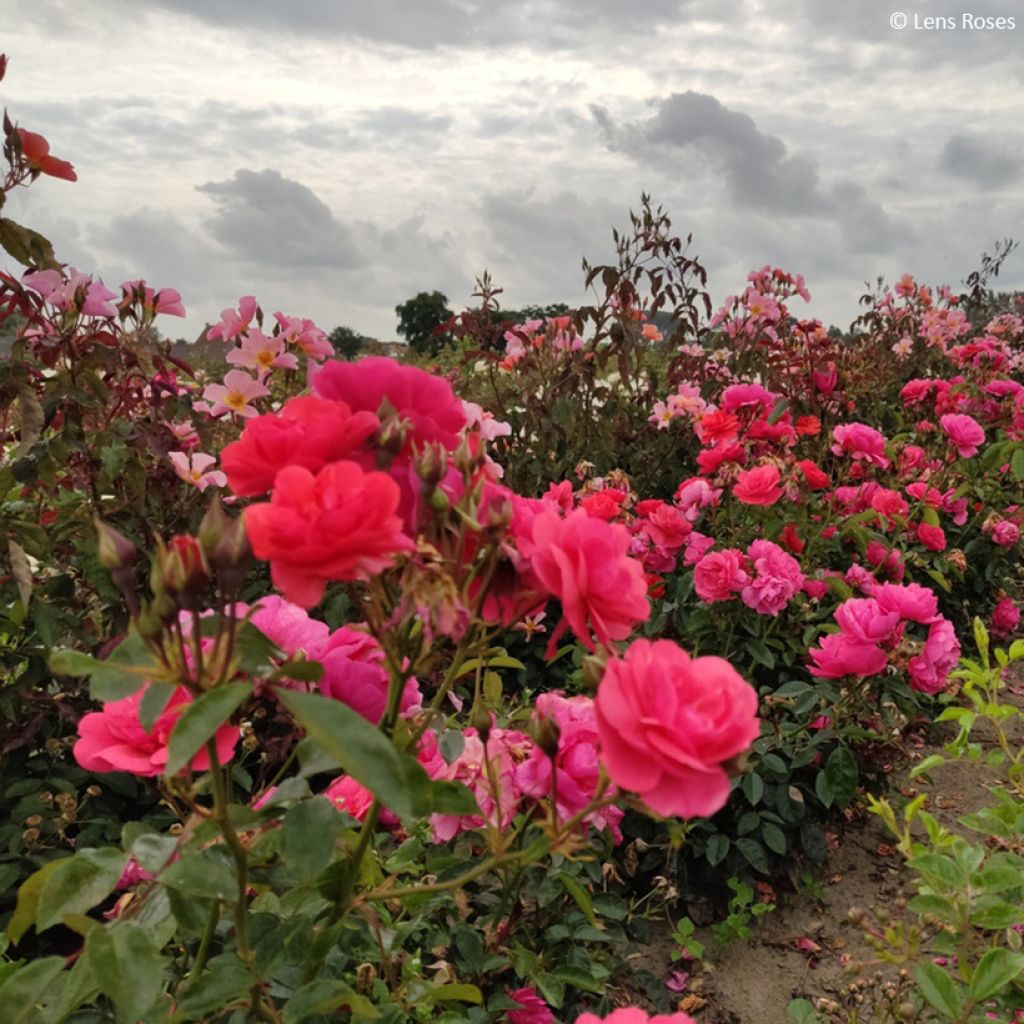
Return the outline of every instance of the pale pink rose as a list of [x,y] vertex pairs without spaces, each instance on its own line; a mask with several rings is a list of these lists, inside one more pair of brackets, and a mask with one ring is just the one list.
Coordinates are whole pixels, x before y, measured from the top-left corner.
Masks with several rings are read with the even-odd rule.
[[940,424],[961,457],[966,458],[974,456],[985,441],[985,432],[979,423],[971,416],[964,414],[956,414],[950,413],[940,417]]
[[201,492],[211,485],[221,487],[226,486],[227,478],[224,472],[210,468],[216,464],[216,456],[204,453],[194,453],[190,456],[182,451],[173,451],[168,453],[168,457],[172,463],[178,477],[194,486]]
[[747,554],[752,563],[756,574],[741,592],[742,600],[746,605],[759,613],[773,616],[778,615],[795,595],[801,592],[805,578],[800,568],[800,563],[775,543],[764,540],[756,540],[749,546]]
[[694,589],[702,600],[710,603],[729,600],[742,590],[750,581],[751,577],[745,569],[746,559],[741,551],[734,549],[725,549],[718,551],[711,551],[702,557],[694,568]]
[[281,336],[268,336],[258,329],[251,329],[244,337],[240,346],[232,349],[225,357],[227,363],[255,371],[258,379],[263,382],[274,368],[294,370],[298,368],[298,360],[294,354],[287,353]]
[[694,530],[687,539],[683,560],[684,565],[692,566],[699,562],[703,557],[713,546],[715,542],[713,538]]
[[288,656],[294,656],[299,650],[308,654],[325,643],[330,635],[329,627],[324,623],[312,618],[306,610],[272,593],[263,597],[255,604],[250,620],[252,624]]
[[228,412],[245,418],[257,416],[259,411],[250,403],[258,398],[267,396],[270,390],[243,370],[231,370],[226,373],[223,384],[210,384],[203,390],[203,398],[211,404],[211,415],[218,416]]
[[631,644],[623,656],[609,659],[595,702],[602,757],[611,780],[620,788],[634,792],[658,814],[690,818],[715,814],[727,801],[731,786],[724,765],[745,750],[759,734],[756,693],[725,659],[714,657],[692,658],[672,641],[640,639]]

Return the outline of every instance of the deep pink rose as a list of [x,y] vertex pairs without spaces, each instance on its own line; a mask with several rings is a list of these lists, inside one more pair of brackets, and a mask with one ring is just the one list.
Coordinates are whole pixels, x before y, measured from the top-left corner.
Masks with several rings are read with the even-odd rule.
[[354,412],[344,403],[306,396],[290,399],[279,413],[262,415],[249,419],[239,440],[227,445],[221,453],[221,464],[233,492],[240,496],[250,497],[264,494],[271,490],[278,471],[288,465],[299,465],[316,474],[327,463],[355,457],[361,462],[367,440],[379,426],[376,415],[367,411]]
[[769,506],[775,504],[784,493],[780,483],[781,477],[779,469],[773,465],[765,465],[742,471],[739,475],[733,489],[733,496],[745,504],[761,506]]
[[726,660],[710,656],[693,659],[672,641],[640,639],[631,644],[623,656],[610,659],[594,702],[603,761],[614,784],[637,794],[657,813],[688,818],[713,815],[728,799],[731,784],[723,765],[745,750],[759,734],[756,693]]
[[748,606],[760,614],[776,616],[785,608],[793,597],[802,591],[805,578],[798,561],[773,542],[758,539],[749,546],[747,554],[754,567],[755,574],[751,580],[741,591],[742,600]]
[[980,445],[985,443],[985,432],[979,423],[970,415],[949,413],[940,417],[940,424],[961,457],[968,458],[977,454]]
[[635,626],[650,617],[643,568],[640,562],[628,556],[630,537],[624,526],[589,517],[585,511],[577,509],[563,517],[547,502],[529,524],[529,534],[521,538],[519,548],[542,587],[561,602],[564,620],[551,636],[549,649],[553,650],[567,624],[588,650],[595,650],[593,635],[602,646],[627,638]]
[[821,639],[818,647],[810,649],[808,653],[815,666],[810,669],[812,675],[828,678],[842,678],[849,675],[863,677],[875,675],[885,670],[888,663],[887,655],[876,644],[863,642],[852,638],[844,632],[825,634]]
[[548,1004],[530,986],[509,991],[507,996],[519,1004],[520,1009],[507,1011],[507,1019],[510,1024],[555,1024],[555,1018]]
[[426,442],[439,442],[446,450],[453,450],[458,442],[457,434],[466,426],[466,415],[461,402],[456,398],[448,381],[411,365],[402,364],[388,357],[373,356],[354,362],[328,361],[316,373],[313,386],[316,394],[323,398],[345,402],[354,411],[364,410],[376,414],[385,398],[411,429],[405,440],[404,453],[411,454],[414,446],[421,448]]
[[402,522],[396,514],[400,490],[385,473],[363,471],[357,463],[344,461],[327,464],[314,476],[307,468],[291,465],[279,471],[270,502],[251,505],[244,512],[245,527],[256,558],[270,561],[272,579],[290,601],[307,609],[321,601],[327,580],[346,581],[365,578],[391,565],[396,554],[413,548],[412,542],[402,534]]
[[711,551],[698,562],[694,570],[694,589],[702,600],[711,603],[731,599],[749,583],[751,577],[745,569],[746,559],[741,551],[734,549],[726,549],[719,551]]
[[900,615],[893,611],[884,611],[878,601],[870,598],[853,598],[845,601],[836,609],[835,618],[843,632],[853,641],[867,643],[878,643],[891,639],[900,621]]
[[945,687],[949,673],[956,665],[959,659],[961,649],[952,624],[943,617],[930,624],[928,635],[922,653],[909,661],[910,689],[931,694],[937,693]]
[[927,523],[922,523],[918,525],[916,532],[917,537],[921,544],[931,551],[943,551],[946,547],[946,538],[944,532],[940,526]]
[[1020,529],[1016,523],[1010,520],[1001,520],[992,527],[991,540],[998,545],[1007,548],[1013,547],[1017,542],[1020,536]]
[[[349,776],[340,776],[331,782],[322,795],[335,806],[356,820],[363,821],[373,802],[373,794],[353,778]],[[398,818],[386,808],[381,808],[379,820],[381,825],[388,828],[398,825]]]
[[1003,596],[996,605],[993,611],[991,621],[992,631],[997,637],[1004,638],[1010,636],[1019,628],[1022,613],[1010,596]]
[[[108,702],[101,711],[87,714],[78,722],[79,739],[72,750],[76,759],[85,770],[102,773],[123,771],[142,776],[156,776],[163,773],[168,759],[168,743],[175,724],[191,697],[185,687],[178,687],[150,733],[144,730],[138,715],[144,690],[117,701]],[[222,764],[230,761],[240,734],[236,727],[225,724],[218,728],[215,738],[219,758]],[[191,761],[192,770],[201,771],[209,768],[208,752],[203,747]]]
[[869,593],[878,603],[882,610],[888,612],[895,612],[903,619],[922,624],[929,624],[935,620],[938,614],[937,597],[933,591],[919,584],[913,583],[904,585],[892,583],[873,585]]
[[575,1024],[696,1024],[693,1018],[683,1012],[678,1012],[671,1014],[650,1016],[643,1010],[633,1007],[616,1009],[606,1017],[600,1018],[590,1013],[585,1013],[577,1018]]
[[887,468],[891,462],[885,454],[885,438],[880,432],[862,423],[853,423],[834,427],[833,434],[834,443],[831,449],[836,455],[848,455],[855,460],[862,460],[882,468]]

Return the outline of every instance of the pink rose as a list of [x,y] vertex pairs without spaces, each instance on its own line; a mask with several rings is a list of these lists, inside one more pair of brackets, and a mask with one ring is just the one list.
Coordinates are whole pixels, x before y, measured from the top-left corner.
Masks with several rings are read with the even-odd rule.
[[586,1013],[576,1018],[576,1024],[696,1024],[693,1018],[686,1014],[681,1012],[665,1015],[650,1016],[644,1011],[638,1008],[631,1007],[617,1009],[604,1018],[600,1018],[593,1014]]
[[1021,619],[1021,614],[1020,610],[1012,599],[1004,595],[994,608],[991,621],[992,631],[997,637],[1003,638],[1011,636],[1019,627]]
[[[155,776],[163,774],[168,758],[168,743],[173,729],[186,704],[192,699],[185,687],[178,687],[150,732],[145,731],[138,716],[144,690],[122,699],[106,703],[101,711],[87,714],[78,722],[79,738],[72,751],[79,764],[88,771],[103,773],[122,771],[141,776]],[[215,737],[219,759],[223,764],[231,759],[240,734],[237,728],[226,723],[218,728]],[[207,770],[210,765],[207,751],[203,747],[192,760],[191,768],[196,771]]]
[[985,432],[979,423],[971,416],[964,414],[954,414],[950,413],[940,417],[940,424],[961,457],[966,458],[974,456],[985,441]]
[[883,611],[896,613],[903,619],[922,624],[929,624],[935,620],[938,614],[937,597],[933,591],[919,584],[914,583],[903,585],[894,583],[876,584],[871,589],[870,594],[876,600]]
[[800,563],[775,543],[765,540],[756,540],[749,546],[747,554],[753,564],[756,575],[742,590],[741,595],[744,604],[761,614],[776,616],[785,608],[793,597],[802,591],[805,578],[800,568]]
[[[364,820],[373,802],[373,794],[353,778],[349,776],[340,776],[329,784],[322,795],[336,807],[358,821]],[[389,810],[382,807],[379,820],[381,825],[389,828],[398,824],[398,818]]]
[[759,734],[756,693],[725,659],[710,656],[693,659],[672,641],[639,639],[630,645],[624,656],[610,658],[594,704],[604,764],[615,785],[637,793],[656,813],[687,818],[714,815],[728,799],[731,784],[723,765],[744,751]]
[[563,517],[545,502],[545,506],[529,523],[529,534],[520,539],[519,548],[540,585],[562,604],[563,620],[551,636],[548,649],[553,652],[567,625],[588,650],[595,650],[594,636],[602,646],[627,638],[637,623],[646,621],[650,614],[642,564],[627,554],[631,538],[624,526],[589,517],[585,511],[577,509]]
[[927,523],[922,523],[918,525],[916,532],[917,537],[921,544],[928,549],[934,551],[943,551],[946,547],[946,538],[944,532],[940,526]]
[[1007,548],[1013,547],[1017,542],[1020,536],[1020,530],[1017,524],[1010,520],[1000,520],[992,529],[991,540],[998,545]]
[[746,504],[761,506],[769,506],[775,504],[784,493],[780,483],[781,476],[779,469],[773,465],[764,465],[740,472],[732,491],[735,498]]
[[836,609],[835,619],[843,631],[852,641],[866,643],[878,643],[891,639],[900,621],[899,613],[883,610],[876,599],[870,598],[852,598],[844,602]]
[[827,678],[842,678],[846,676],[866,677],[878,674],[886,669],[888,662],[886,654],[876,644],[861,642],[842,632],[824,635],[821,639],[818,647],[810,649],[808,653],[815,666],[810,669],[812,675]]
[[834,444],[830,448],[835,455],[848,455],[855,460],[862,460],[882,468],[887,468],[891,462],[885,454],[885,438],[880,432],[862,423],[854,423],[835,427],[833,431]]
[[750,577],[744,568],[746,560],[741,551],[734,549],[727,549],[719,551],[711,551],[698,562],[694,570],[694,589],[701,599],[710,603],[729,600],[749,583]]
[[547,1003],[530,986],[510,991],[507,996],[519,1004],[520,1009],[508,1011],[507,1016],[509,1024],[555,1024],[555,1018]]
[[939,692],[946,684],[949,672],[955,667],[959,659],[961,650],[952,623],[941,617],[930,625],[928,635],[922,653],[909,661],[910,689],[931,694]]

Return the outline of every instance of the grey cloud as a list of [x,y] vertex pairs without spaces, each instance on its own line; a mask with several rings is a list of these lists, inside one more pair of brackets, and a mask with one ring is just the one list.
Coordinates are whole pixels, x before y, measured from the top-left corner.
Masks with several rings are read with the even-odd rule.
[[945,172],[959,179],[987,188],[998,188],[1017,180],[1021,175],[1023,167],[1020,156],[1013,155],[1001,147],[975,135],[963,134],[954,134],[947,141],[940,155],[940,165]]
[[379,138],[392,139],[404,142],[411,136],[433,136],[443,134],[452,126],[452,118],[446,115],[436,114],[403,107],[388,106],[364,112],[356,123],[359,128]]
[[349,229],[337,221],[329,207],[308,187],[284,176],[278,171],[269,169],[258,172],[240,168],[230,180],[203,184],[197,188],[212,198],[218,208],[207,223],[215,238],[242,259],[256,263],[303,268],[352,268],[362,262]]

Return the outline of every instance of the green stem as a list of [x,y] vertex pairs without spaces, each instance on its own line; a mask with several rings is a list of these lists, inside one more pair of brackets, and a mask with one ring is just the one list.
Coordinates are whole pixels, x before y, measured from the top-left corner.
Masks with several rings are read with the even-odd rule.
[[195,962],[189,976],[192,983],[198,980],[205,968],[209,955],[211,945],[219,919],[221,906],[219,901],[214,901],[197,953]]

